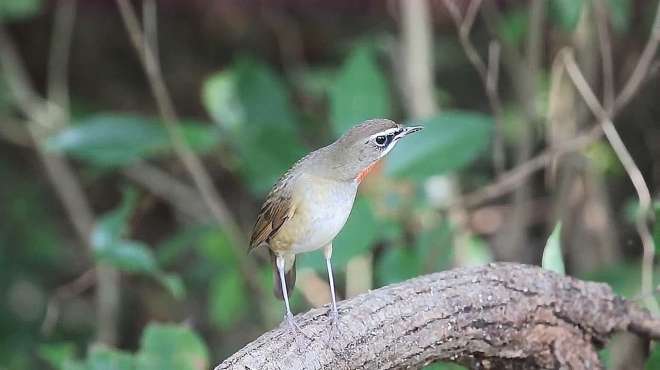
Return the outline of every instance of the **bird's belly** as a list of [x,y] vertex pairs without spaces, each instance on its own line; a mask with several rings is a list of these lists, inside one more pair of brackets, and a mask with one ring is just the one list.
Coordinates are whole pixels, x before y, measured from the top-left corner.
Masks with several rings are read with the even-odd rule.
[[340,184],[330,184],[326,186],[319,186],[305,192],[305,199],[298,215],[305,220],[304,225],[301,229],[300,237],[293,243],[292,247],[293,253],[309,252],[323,247],[329,244],[341,230],[345,224],[351,212],[357,189],[357,184],[349,183],[342,183]]

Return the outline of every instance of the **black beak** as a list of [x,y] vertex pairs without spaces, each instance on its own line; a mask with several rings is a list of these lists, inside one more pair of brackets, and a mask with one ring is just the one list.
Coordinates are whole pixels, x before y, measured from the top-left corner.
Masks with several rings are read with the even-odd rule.
[[411,126],[409,127],[402,127],[402,131],[398,134],[396,136],[397,138],[401,138],[409,134],[420,131],[423,129],[423,126]]

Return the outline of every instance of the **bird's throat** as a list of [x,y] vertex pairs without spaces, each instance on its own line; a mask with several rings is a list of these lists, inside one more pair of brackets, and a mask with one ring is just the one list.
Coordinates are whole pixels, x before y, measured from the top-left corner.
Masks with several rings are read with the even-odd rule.
[[360,183],[364,180],[369,173],[377,167],[380,161],[375,161],[360,172],[356,178],[357,182]]

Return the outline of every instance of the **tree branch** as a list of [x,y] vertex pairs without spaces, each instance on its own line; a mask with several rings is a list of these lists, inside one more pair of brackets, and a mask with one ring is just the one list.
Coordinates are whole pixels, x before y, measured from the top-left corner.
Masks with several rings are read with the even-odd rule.
[[610,287],[604,284],[581,281],[532,266],[502,263],[478,267],[456,269],[424,276],[382,288],[340,303],[339,335],[328,341],[330,327],[327,307],[311,310],[295,318],[309,339],[290,329],[285,325],[266,333],[218,365],[215,369],[313,369],[416,368],[437,360],[451,361],[477,368],[545,369],[550,368],[597,369],[601,367],[596,351],[616,332],[626,331],[652,339],[660,339],[660,320],[613,293]]

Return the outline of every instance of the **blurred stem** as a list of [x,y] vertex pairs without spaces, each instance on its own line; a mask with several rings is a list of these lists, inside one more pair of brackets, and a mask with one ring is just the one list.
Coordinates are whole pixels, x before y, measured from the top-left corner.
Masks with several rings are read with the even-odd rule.
[[145,71],[162,120],[175,150],[195,184],[202,198],[213,216],[227,234],[231,241],[231,246],[238,261],[240,270],[256,302],[261,294],[261,288],[258,281],[258,270],[255,264],[246,254],[243,246],[247,246],[247,242],[237,222],[234,218],[226,203],[216,191],[211,178],[200,159],[196,156],[184,139],[181,133],[173,103],[162,76],[159,62],[152,45],[148,44],[144,36],[134,9],[129,0],[117,0],[122,19],[130,38]]
[[499,80],[500,54],[501,49],[500,44],[496,41],[491,41],[489,45],[489,55],[487,65],[482,59],[479,54],[470,37],[472,26],[481,6],[482,0],[471,1],[464,17],[462,16],[459,8],[455,2],[451,0],[444,0],[444,5],[452,18],[458,31],[459,41],[467,58],[477,72],[482,82],[484,88],[494,117],[495,127],[493,139],[493,165],[496,173],[499,177],[505,170],[506,166],[505,148],[503,137],[503,117],[502,105],[498,90]]
[[[508,171],[494,182],[462,197],[446,208],[451,208],[459,206],[464,206],[469,208],[477,206],[487,201],[504,195],[514,190],[530,176],[539,170],[544,168],[559,155],[581,150],[597,140],[602,136],[603,132],[600,126],[596,125],[591,127],[588,131],[579,134],[573,138],[554,146],[546,149],[538,155]],[[654,65],[653,61],[660,42],[660,4],[656,11],[650,35],[632,73],[626,82],[623,89],[615,98],[611,118],[615,117],[639,91]]]
[[[59,85],[67,85],[68,57],[75,14],[75,0],[68,0],[59,3],[53,33],[53,42],[49,64],[48,89],[50,97],[58,101],[43,100],[36,92],[29,79],[22,61],[11,39],[0,23],[0,63],[13,98],[17,106],[28,119],[28,130],[34,142],[34,146],[45,169],[48,177],[65,209],[82,244],[86,246],[85,258],[90,259],[91,249],[90,236],[95,221],[93,211],[75,172],[66,159],[54,153],[47,152],[43,147],[43,140],[50,130],[64,126],[68,123],[68,87]],[[119,303],[119,288],[118,273],[110,268],[96,268],[97,290],[96,294],[97,334],[97,340],[109,345],[115,345],[117,337],[117,315]]]
[[401,65],[403,72],[403,95],[408,112],[413,118],[424,118],[436,113],[438,109],[433,96],[433,73],[432,54],[433,36],[429,13],[429,6],[426,0],[407,0],[401,2],[402,8],[401,29],[403,65]]
[[660,311],[657,303],[652,296],[653,290],[653,265],[655,253],[655,247],[653,238],[649,228],[648,222],[652,212],[652,200],[650,192],[643,175],[630,154],[617,131],[608,113],[602,106],[593,92],[570,52],[565,52],[563,56],[567,71],[586,104],[599,121],[608,140],[621,162],[636,190],[639,200],[639,207],[636,219],[636,226],[642,242],[643,252],[641,294],[646,297],[652,297],[645,301],[656,313]]
[[[429,117],[437,112],[438,108],[435,103],[433,87],[433,68],[431,56],[433,53],[432,28],[427,0],[401,0],[400,5],[402,10],[401,31],[401,36],[403,63],[400,67],[404,70],[402,85],[407,110],[413,119]],[[465,211],[459,207],[451,210],[448,214],[451,224],[455,226],[454,238],[452,244],[457,256],[465,249],[469,234],[465,224]],[[454,175],[444,175],[449,183],[447,198],[454,199],[460,195],[458,180]],[[479,4],[471,7],[461,24],[466,31],[460,33],[467,37]],[[460,261],[455,261],[460,265]]]

